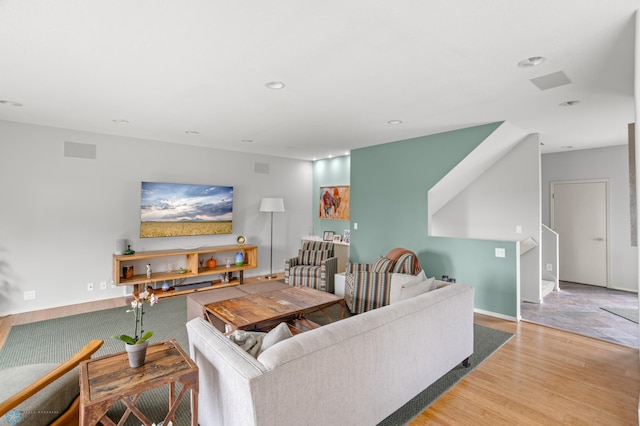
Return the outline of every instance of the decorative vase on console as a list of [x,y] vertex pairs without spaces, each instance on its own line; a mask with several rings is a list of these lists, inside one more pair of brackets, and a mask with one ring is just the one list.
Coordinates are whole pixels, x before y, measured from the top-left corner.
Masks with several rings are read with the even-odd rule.
[[237,252],[235,256],[235,265],[238,266],[242,266],[244,262],[244,256],[243,252]]

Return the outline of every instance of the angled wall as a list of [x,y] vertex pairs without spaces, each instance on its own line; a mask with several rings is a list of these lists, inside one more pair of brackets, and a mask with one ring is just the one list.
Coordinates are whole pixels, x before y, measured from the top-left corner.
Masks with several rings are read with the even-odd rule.
[[[500,122],[485,125],[364,148],[351,151],[351,259],[355,262],[370,262],[380,255],[384,255],[396,247],[404,247],[416,252],[423,267],[429,276],[439,276],[446,274],[474,287],[476,291],[475,302],[476,309],[511,318],[516,318],[519,301],[518,293],[519,265],[517,242],[433,237],[428,237],[428,210],[427,191],[441,179],[499,127]],[[495,247],[505,248],[505,258],[495,258]]]
[[[540,169],[539,139],[536,133],[520,139],[480,175],[473,180],[437,212],[432,218],[432,230],[434,235],[464,238],[515,241],[523,241],[530,238],[539,244],[541,240]],[[540,303],[541,298],[540,284],[541,280],[540,257],[540,247],[538,246],[521,255],[521,300]],[[464,171],[464,161],[457,167]]]

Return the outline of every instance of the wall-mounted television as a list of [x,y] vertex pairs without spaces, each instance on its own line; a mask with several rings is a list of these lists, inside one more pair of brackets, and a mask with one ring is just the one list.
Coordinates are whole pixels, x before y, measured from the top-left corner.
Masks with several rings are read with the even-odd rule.
[[149,182],[141,182],[140,238],[232,234],[233,187],[226,186]]

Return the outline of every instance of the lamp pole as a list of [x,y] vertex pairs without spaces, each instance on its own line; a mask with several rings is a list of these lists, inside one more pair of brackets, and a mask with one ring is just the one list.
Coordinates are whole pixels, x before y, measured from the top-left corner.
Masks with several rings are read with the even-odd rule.
[[265,277],[268,279],[272,279],[276,277],[273,274],[273,212],[285,212],[284,203],[283,198],[262,198],[259,209],[260,212],[268,212],[271,214],[271,218],[270,241],[270,272],[268,276]]
[[270,242],[270,273],[268,277],[265,277],[269,279],[274,279],[272,268],[273,248],[273,211],[270,212],[271,217],[271,221]]

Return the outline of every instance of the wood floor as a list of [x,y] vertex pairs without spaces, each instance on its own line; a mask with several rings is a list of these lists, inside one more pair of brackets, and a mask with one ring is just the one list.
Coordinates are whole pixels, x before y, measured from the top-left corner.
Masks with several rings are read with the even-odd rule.
[[514,333],[514,337],[412,422],[412,426],[427,425],[638,425],[638,399],[640,392],[640,361],[637,349],[526,322],[516,323],[476,314],[475,323]]
[[[638,398],[640,394],[640,357],[637,349],[526,322],[515,323],[483,315],[476,314],[475,323],[514,333],[514,337],[412,422],[412,426],[437,425],[638,425]],[[127,302],[122,298],[10,316],[0,320],[0,345],[2,345],[12,325],[118,306],[124,306]]]

